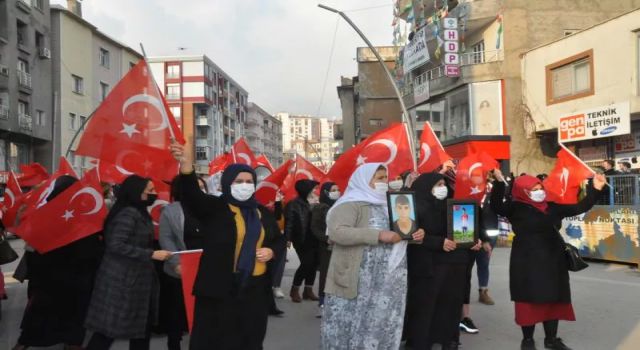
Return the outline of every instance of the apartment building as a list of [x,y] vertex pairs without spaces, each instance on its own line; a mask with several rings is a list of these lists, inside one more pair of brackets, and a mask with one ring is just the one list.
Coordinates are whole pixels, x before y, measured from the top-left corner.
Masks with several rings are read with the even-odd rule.
[[270,161],[275,168],[283,163],[282,140],[282,123],[255,103],[249,101],[248,106],[248,113],[245,128],[245,137],[250,147],[256,155],[264,154]]
[[334,163],[334,156],[338,151],[339,142],[334,139],[334,131],[335,121],[332,119],[317,117],[313,117],[308,115],[292,115],[286,112],[276,113],[276,118],[282,122],[282,146],[285,159],[291,159],[297,154],[303,156],[316,166],[329,168]]

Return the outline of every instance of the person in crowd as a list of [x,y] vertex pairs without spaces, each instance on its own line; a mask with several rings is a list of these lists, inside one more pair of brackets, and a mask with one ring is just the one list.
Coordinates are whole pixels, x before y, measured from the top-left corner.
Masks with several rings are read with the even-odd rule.
[[[444,169],[439,173],[429,173],[420,175],[411,186],[416,198],[418,227],[427,233],[421,245],[409,245],[408,256],[409,277],[407,334],[407,345],[416,350],[430,349],[435,344],[441,344],[443,349],[458,349],[459,328],[464,300],[466,273],[469,260],[469,249],[458,248],[456,244],[447,234],[447,214],[446,199],[452,197],[452,192],[447,185],[445,174],[448,170]],[[471,248],[476,251],[480,249],[480,241]]]
[[609,176],[618,175],[619,173],[615,169],[615,162],[612,160],[608,159],[603,161],[601,165],[604,169],[604,175]]
[[[380,163],[367,163],[358,167],[351,176],[345,193],[331,208],[327,216],[327,230],[333,248],[327,276],[325,291],[325,304],[321,329],[321,349],[398,349],[400,345],[406,300],[407,273],[406,260],[406,241],[402,241],[398,234],[389,230],[390,226],[386,194],[388,190],[387,168]],[[412,236],[413,240],[420,241],[424,238],[424,230],[418,230]]]
[[544,181],[548,176],[549,175],[545,173],[541,173],[536,176],[540,181]]
[[152,261],[165,261],[171,256],[171,252],[163,250],[153,250],[154,233],[152,220],[147,210],[157,199],[154,183],[149,179],[131,174],[118,188],[115,202],[104,223],[105,252],[98,271],[86,321],[85,326],[94,332],[87,347],[88,350],[109,349],[115,339],[129,339],[130,349],[149,349],[151,328],[157,319],[158,311],[158,277]]
[[[95,276],[102,250],[99,234],[97,233],[45,253],[39,253],[33,250],[26,254],[26,269],[28,282],[28,301],[21,324],[21,332],[14,350],[20,350],[35,346],[42,347],[63,343],[66,349],[82,349],[86,331],[83,325],[92,291]],[[51,192],[45,200],[50,201],[78,181],[75,177],[65,175],[57,179]],[[54,227],[51,234],[55,234]]]
[[491,206],[498,215],[506,216],[512,224],[515,235],[513,242],[510,260],[510,286],[511,298],[515,303],[515,322],[522,327],[523,338],[521,349],[535,349],[534,334],[536,323],[543,323],[545,332],[544,346],[549,349],[565,350],[570,348],[557,336],[559,320],[575,321],[575,317],[571,301],[571,294],[564,242],[558,231],[556,226],[563,218],[578,215],[587,211],[594,205],[605,184],[604,175],[596,175],[586,197],[574,205],[562,205],[546,201],[546,195],[543,185],[537,178],[530,176],[523,176],[516,179],[512,191],[512,198],[505,200],[505,187],[503,174],[497,168],[494,172],[496,177],[491,196]]
[[627,174],[631,173],[631,163],[630,163],[626,161],[622,161],[624,162],[619,162],[618,165],[619,172],[622,174]]
[[276,220],[268,209],[259,205],[255,198],[256,173],[249,165],[233,164],[224,169],[221,179],[221,197],[204,194],[198,187],[191,154],[184,152],[184,147],[174,142],[170,147],[175,158],[180,161],[180,179],[182,191],[182,202],[202,224],[203,238],[203,250],[193,289],[195,300],[193,325],[190,341],[190,350],[208,350],[214,348],[224,350],[261,350],[267,327],[271,283],[267,265],[275,255],[284,253],[285,242],[279,232]]
[[[159,224],[159,244],[161,249],[173,252],[203,248],[203,235],[201,223],[186,206],[182,205],[182,197],[179,177],[175,177],[171,185],[171,197],[172,203],[164,207],[161,214]],[[180,259],[178,255],[174,255],[162,264],[164,273],[159,275],[160,287],[160,298],[159,319],[161,328],[167,335],[167,345],[169,350],[177,350],[181,348],[180,344],[184,333],[188,331],[186,313],[182,288]],[[198,177],[198,183],[200,190],[204,193],[208,193],[207,185],[203,178]]]
[[[321,186],[319,204],[313,207],[311,215],[311,233],[315,236],[319,243],[319,279],[319,307],[322,309],[324,305],[325,293],[325,286],[331,253],[331,245],[326,230],[327,226],[326,221],[328,211],[339,198],[341,194],[338,186],[332,182],[326,182]],[[319,313],[318,317],[321,317],[321,313]]]
[[490,269],[489,269],[492,252],[496,245],[500,229],[498,216],[491,207],[490,202],[492,186],[494,180],[492,172],[488,176],[488,182],[486,188],[486,192],[481,205],[481,228],[485,236],[488,240],[488,245],[483,243],[483,249],[477,253],[476,261],[479,292],[479,296],[478,301],[483,304],[488,305],[496,304],[489,294],[488,288],[490,276]]
[[[285,235],[288,241],[292,243],[300,261],[300,265],[295,273],[290,293],[290,297],[294,303],[300,303],[303,299],[307,300],[318,301],[319,299],[313,291],[318,263],[318,250],[319,246],[318,241],[310,231],[311,206],[318,203],[318,197],[314,192],[318,185],[317,181],[303,179],[305,180],[298,180],[295,184],[295,188],[298,195],[295,199],[288,203],[285,209]],[[299,291],[304,282],[304,290],[301,297]]]
[[[285,254],[281,254],[274,259],[273,284],[272,288],[273,292],[275,298],[280,299],[284,298],[285,296],[281,288],[281,284],[287,259],[285,250]],[[274,204],[274,215],[278,223],[279,228],[281,233],[284,234],[284,216],[282,204],[283,196],[281,192],[277,190],[276,196],[276,200]]]

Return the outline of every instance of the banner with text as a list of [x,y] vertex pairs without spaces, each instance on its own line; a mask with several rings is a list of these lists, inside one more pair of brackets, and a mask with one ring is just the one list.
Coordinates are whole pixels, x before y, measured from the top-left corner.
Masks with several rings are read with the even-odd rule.
[[629,101],[596,108],[594,108],[559,118],[558,137],[559,142],[570,142],[607,137],[630,134],[630,122]]
[[408,43],[404,49],[403,64],[404,73],[407,74],[411,71],[427,63],[430,59],[428,50],[425,29],[424,27],[416,32],[412,40]]

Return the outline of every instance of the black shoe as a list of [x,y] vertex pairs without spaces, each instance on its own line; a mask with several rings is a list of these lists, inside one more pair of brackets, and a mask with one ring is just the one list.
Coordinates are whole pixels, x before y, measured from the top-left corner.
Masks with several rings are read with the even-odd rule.
[[523,339],[521,343],[521,350],[536,350],[535,342],[534,339],[530,338],[528,339]]
[[459,348],[460,343],[457,341],[453,341],[448,344],[443,345],[442,348],[444,350],[458,350]]
[[466,317],[461,321],[459,326],[461,331],[462,331],[469,334],[476,334],[480,331],[479,330],[470,318]]
[[279,317],[283,317],[284,311],[281,310],[276,307],[274,307],[270,309],[269,314],[271,316]]
[[545,338],[544,344],[546,349],[561,350],[571,350],[571,348],[570,348],[564,344],[561,338],[547,339]]

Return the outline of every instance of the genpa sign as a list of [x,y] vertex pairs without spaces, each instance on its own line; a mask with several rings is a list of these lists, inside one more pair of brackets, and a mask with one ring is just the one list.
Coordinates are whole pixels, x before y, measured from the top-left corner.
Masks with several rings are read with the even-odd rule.
[[560,117],[558,127],[558,140],[561,142],[569,142],[621,135],[630,134],[630,123],[629,102],[624,102],[591,109],[565,116]]

